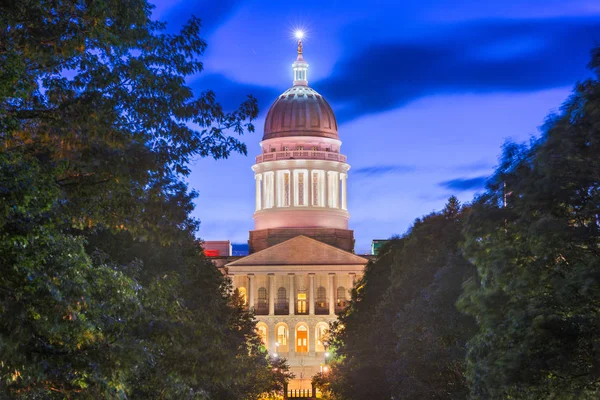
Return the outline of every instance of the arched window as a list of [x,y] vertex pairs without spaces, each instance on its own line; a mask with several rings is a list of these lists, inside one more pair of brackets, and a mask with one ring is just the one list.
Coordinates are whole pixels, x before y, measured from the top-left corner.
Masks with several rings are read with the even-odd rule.
[[258,289],[258,306],[261,307],[266,307],[267,305],[267,289],[263,287],[262,287]]
[[319,352],[323,352],[326,350],[325,347],[325,342],[327,341],[329,330],[327,325],[325,324],[319,324],[316,328],[316,351]]
[[277,329],[277,341],[279,345],[283,346],[287,345],[287,341],[288,335],[287,327],[283,325],[279,325]]
[[340,286],[337,290],[337,302],[336,302],[338,307],[344,307],[346,304],[346,290],[344,287]]
[[245,287],[240,287],[237,289],[240,297],[241,298],[244,305],[247,305],[247,292]]
[[277,292],[277,305],[276,303],[277,308],[285,308],[287,304],[287,293],[285,288],[284,287],[280,287]]
[[308,331],[306,327],[307,326],[302,325],[297,328],[296,333],[296,352],[302,353],[304,352],[308,352]]
[[326,307],[326,300],[327,302],[326,294],[326,290],[323,286],[319,286],[317,290],[317,295],[316,300],[318,308],[319,307]]
[[257,332],[260,338],[263,345],[266,346],[267,344],[267,326],[263,325],[264,324],[259,324],[257,327]]

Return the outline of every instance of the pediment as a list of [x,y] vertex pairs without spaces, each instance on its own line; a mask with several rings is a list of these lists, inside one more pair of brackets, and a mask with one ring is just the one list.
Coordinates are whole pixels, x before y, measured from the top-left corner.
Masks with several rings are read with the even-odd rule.
[[308,237],[301,235],[288,240],[243,258],[227,264],[226,267],[245,266],[281,266],[288,265],[292,266],[325,265],[364,265],[369,261],[362,257]]

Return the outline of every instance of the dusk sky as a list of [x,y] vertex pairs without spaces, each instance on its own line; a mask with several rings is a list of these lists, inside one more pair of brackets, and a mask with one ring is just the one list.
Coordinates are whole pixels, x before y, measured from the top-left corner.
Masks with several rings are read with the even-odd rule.
[[575,83],[591,74],[586,68],[591,48],[600,42],[600,0],[526,0],[480,1],[467,0],[389,1],[299,1],[173,0],[156,2],[155,17],[168,23],[170,29],[177,29],[192,13],[203,20],[203,36],[209,45],[203,59],[205,71],[189,83],[196,90],[213,89],[226,108],[233,108],[251,94],[259,100],[260,113],[255,132],[241,137],[248,144],[248,156],[236,155],[227,160],[197,159],[188,185],[199,192],[194,216],[201,220],[200,237],[206,240],[230,240],[235,243],[246,243],[253,225],[254,199],[254,180],[251,168],[262,138],[264,117],[274,99],[293,84],[291,65],[297,54],[292,32],[297,27],[305,28],[308,36],[304,43],[304,57],[309,64],[308,83],[328,100],[337,115],[342,149],[351,167],[348,183],[348,204],[351,228],[355,233],[357,253],[369,252],[371,239],[383,239],[406,232],[415,218],[442,208],[448,197],[454,194],[463,202],[470,202],[493,171],[505,139],[523,142],[538,134],[546,116],[560,107]]

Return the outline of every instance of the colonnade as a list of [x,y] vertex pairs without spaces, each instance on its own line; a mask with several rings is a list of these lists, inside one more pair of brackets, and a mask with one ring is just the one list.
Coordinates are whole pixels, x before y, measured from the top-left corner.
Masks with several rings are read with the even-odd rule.
[[[315,306],[316,302],[315,293],[315,273],[308,273],[309,282],[308,289],[308,300],[307,298],[308,308],[307,312],[297,312],[297,300],[296,277],[302,277],[302,275],[291,272],[286,275],[288,275],[289,283],[286,289],[288,300],[288,315],[305,314],[312,316],[315,315]],[[335,279],[337,274],[331,271],[328,275],[328,286],[327,293],[328,313],[331,317],[336,315],[336,284]],[[268,315],[271,316],[275,315],[275,294],[277,290],[275,287],[275,273],[267,273],[268,279]],[[257,291],[255,281],[256,274],[252,273],[248,273],[248,284],[247,297],[249,306],[254,307],[256,303],[256,299],[255,295]],[[347,274],[351,279],[351,284],[353,288],[356,281],[356,274],[352,272]]]
[[347,210],[347,174],[342,172],[311,169],[282,169],[255,174],[256,211],[279,207],[326,207]]

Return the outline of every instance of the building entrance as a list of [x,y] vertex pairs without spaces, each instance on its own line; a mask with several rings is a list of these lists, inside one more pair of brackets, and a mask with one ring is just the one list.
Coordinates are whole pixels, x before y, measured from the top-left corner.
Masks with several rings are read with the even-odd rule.
[[298,293],[297,305],[297,309],[296,310],[297,314],[307,314],[307,306],[306,293]]
[[308,332],[306,327],[302,326],[300,326],[297,330],[297,337],[296,335],[297,341],[296,352],[303,353],[308,352]]

